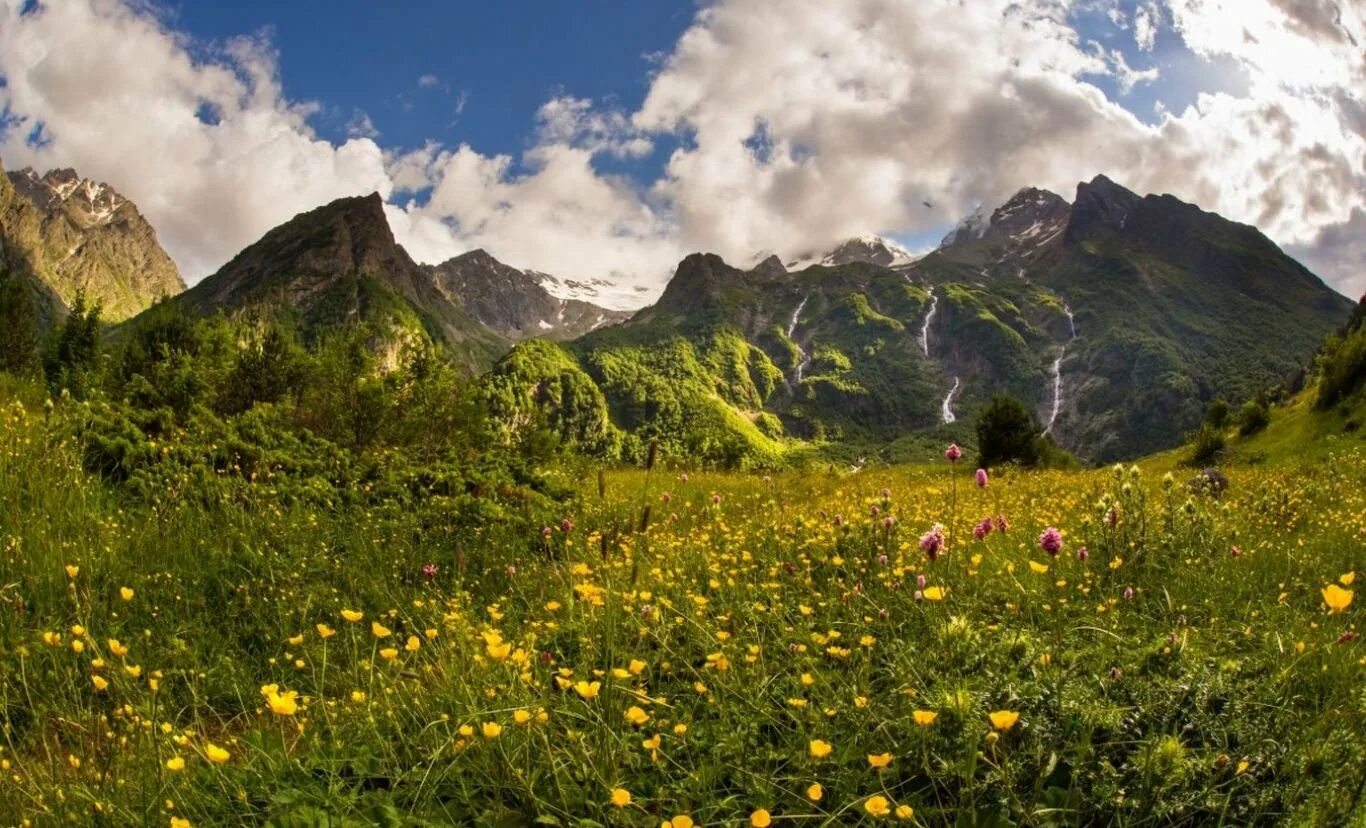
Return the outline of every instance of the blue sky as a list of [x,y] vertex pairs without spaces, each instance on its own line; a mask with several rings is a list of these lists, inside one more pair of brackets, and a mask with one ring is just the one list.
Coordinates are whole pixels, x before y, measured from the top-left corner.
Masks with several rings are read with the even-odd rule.
[[379,133],[379,142],[388,149],[414,149],[431,139],[446,144],[469,143],[482,152],[517,155],[528,146],[536,112],[547,100],[563,93],[608,102],[629,110],[638,107],[647,91],[649,75],[691,22],[698,8],[691,0],[608,1],[516,0],[512,2],[442,2],[438,0],[335,0],[331,2],[197,2],[168,6],[168,20],[204,43],[222,42],[244,34],[265,32],[279,52],[280,76],[289,99],[317,101],[324,107],[311,122],[320,134],[341,142],[358,111],[368,115]]
[[389,0],[287,2],[186,0],[0,0],[0,158],[8,168],[68,166],[113,186],[137,202],[190,283],[210,273],[273,226],[336,197],[379,191],[397,239],[420,261],[437,261],[480,246],[508,263],[579,280],[604,279],[621,286],[624,304],[655,296],[684,254],[704,249],[741,264],[763,250],[790,260],[865,233],[882,233],[923,251],[979,204],[988,213],[1021,187],[1038,185],[1070,198],[1077,183],[1101,172],[1141,193],[1167,193],[1258,227],[1350,295],[1366,287],[1366,136],[1362,132],[1366,11],[1353,4],[1275,0],[670,0],[484,3]]

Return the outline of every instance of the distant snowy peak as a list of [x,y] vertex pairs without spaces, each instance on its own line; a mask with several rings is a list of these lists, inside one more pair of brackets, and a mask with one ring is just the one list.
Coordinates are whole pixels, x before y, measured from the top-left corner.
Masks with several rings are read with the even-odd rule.
[[980,239],[984,237],[990,225],[990,220],[983,214],[981,205],[977,205],[970,214],[963,219],[941,240],[940,247],[944,248]]
[[985,239],[1010,246],[1039,247],[1057,238],[1067,225],[1071,208],[1066,200],[1054,193],[1036,188],[1023,188],[987,218],[979,206],[960,222],[940,243],[941,249]]
[[894,241],[875,235],[865,235],[847,240],[825,254],[808,253],[787,264],[788,271],[801,270],[814,265],[832,267],[855,263],[867,263],[889,268],[905,266],[915,261],[916,257],[907,249]]
[[528,270],[525,274],[531,277],[548,293],[558,298],[590,303],[614,311],[633,311],[646,302],[646,294],[650,292],[648,288],[627,285],[624,277],[621,283],[597,277],[585,281],[558,277],[543,272]]
[[117,218],[122,208],[130,203],[109,186],[80,176],[72,169],[57,169],[40,176],[30,167],[10,174],[11,181],[17,190],[36,206],[48,213],[63,211],[82,226],[91,227],[110,224]]

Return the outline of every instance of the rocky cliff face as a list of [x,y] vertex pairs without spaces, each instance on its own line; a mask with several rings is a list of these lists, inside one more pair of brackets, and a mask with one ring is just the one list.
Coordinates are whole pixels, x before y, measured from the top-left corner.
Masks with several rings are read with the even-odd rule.
[[10,192],[0,212],[0,223],[11,242],[25,250],[33,272],[67,305],[83,290],[88,301],[100,303],[103,317],[115,321],[131,317],[152,304],[158,298],[175,295],[185,289],[175,264],[157,242],[156,234],[134,204],[108,186],[81,177],[71,169],[53,170],[42,176],[29,168],[5,175]]
[[582,300],[554,296],[543,287],[544,275],[520,270],[502,263],[483,250],[474,250],[427,269],[439,289],[448,299],[464,308],[469,315],[513,341],[539,337],[560,341],[575,338],[596,329],[623,321],[631,316],[631,312],[610,310]]
[[189,311],[205,315],[216,312],[288,323],[309,336],[324,335],[331,330],[367,325],[373,333],[375,350],[393,355],[406,344],[426,339],[445,347],[472,372],[486,368],[508,347],[508,340],[470,316],[438,288],[428,270],[414,262],[392,236],[379,194],[343,199],[299,215],[268,233],[215,273],[184,293],[180,300]]

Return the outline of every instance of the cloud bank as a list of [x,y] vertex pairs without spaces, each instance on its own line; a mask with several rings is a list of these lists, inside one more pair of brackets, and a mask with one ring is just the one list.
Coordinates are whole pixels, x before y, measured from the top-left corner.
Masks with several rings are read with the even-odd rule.
[[[321,140],[309,126],[318,105],[285,97],[271,43],[256,35],[210,46],[192,41],[163,22],[145,0],[61,0],[26,13],[16,0],[0,0],[0,109],[7,124],[0,152],[8,166],[68,166],[112,184],[140,204],[189,281],[202,278],[275,224],[335,197],[377,191],[386,197],[393,231],[416,258],[432,262],[478,246],[511,263],[575,279],[608,278],[623,282],[622,303],[639,300],[636,285],[658,291],[682,254],[707,249],[740,261],[763,249],[793,254],[866,232],[908,235],[942,228],[980,204],[995,205],[1026,184],[1070,195],[1076,182],[1102,171],[1140,192],[1168,192],[1262,229],[1351,296],[1366,289],[1357,231],[1366,212],[1366,70],[1361,10],[1327,0],[986,0],[966,4],[950,0],[719,0],[705,7],[657,68],[641,106],[629,112],[565,94],[545,102],[520,156],[489,155],[467,145],[385,151],[370,120],[358,111],[345,144]],[[1128,90],[1170,81],[1154,56],[1173,41],[1198,65],[1205,59],[1234,65],[1247,79],[1247,94],[1207,93],[1147,124],[1122,106]],[[1108,11],[1117,39],[1103,44],[1075,23],[1082,9]],[[671,150],[658,172],[630,177],[603,171],[644,162],[660,149]],[[1108,76],[1122,93],[1116,102],[1090,81]]]

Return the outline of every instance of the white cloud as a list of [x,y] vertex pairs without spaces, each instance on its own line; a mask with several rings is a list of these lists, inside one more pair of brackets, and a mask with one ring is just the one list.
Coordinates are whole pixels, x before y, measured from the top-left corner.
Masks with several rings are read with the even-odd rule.
[[[213,51],[209,59],[192,58],[184,38],[168,30],[139,3],[131,6],[117,0],[67,0],[45,3],[37,13],[21,14],[21,2],[0,1],[0,74],[7,80],[0,92],[0,105],[28,119],[10,132],[0,149],[8,166],[72,166],[87,176],[108,182],[138,204],[189,281],[206,275],[271,227],[300,212],[340,196],[390,189],[379,146],[366,137],[335,146],[316,137],[306,122],[316,107],[286,100],[281,92],[273,50],[260,38],[238,38]],[[23,142],[26,132],[40,121],[53,141],[37,150]],[[206,123],[197,113],[213,111],[217,123]]]
[[632,288],[642,283],[657,288],[683,254],[668,218],[652,207],[628,180],[600,175],[591,162],[597,149],[583,148],[554,138],[527,151],[520,172],[510,156],[485,156],[464,145],[452,151],[429,146],[394,160],[389,170],[405,190],[432,189],[425,203],[391,207],[388,214],[396,235],[418,260],[436,262],[471,248],[484,248],[504,261],[574,279],[603,278],[620,282],[620,290],[603,298],[605,303],[622,307],[639,305],[643,298]]
[[[1261,228],[1282,244],[1346,249],[1326,228],[1357,226],[1366,207],[1366,66],[1360,54],[1361,12],[1322,0],[1143,0],[1128,18],[1140,48],[1152,48],[1159,25],[1198,55],[1238,65],[1251,79],[1246,97],[1207,93],[1180,112],[1156,102],[1157,124],[1145,124],[1083,78],[1108,74],[1122,92],[1158,80],[1153,69],[1134,70],[1120,52],[1093,45],[1072,28],[1073,0],[714,0],[658,64],[643,105],[632,113],[564,94],[547,102],[537,115],[528,149],[517,158],[433,143],[409,152],[382,152],[366,119],[353,121],[355,137],[340,146],[316,138],[307,121],[317,107],[285,98],[271,45],[262,38],[236,39],[205,56],[146,12],[142,0],[63,0],[21,17],[13,0],[0,0],[0,101],[30,119],[0,147],[8,164],[68,165],[115,185],[140,204],[189,278],[198,278],[282,219],[336,197],[378,190],[392,199],[388,213],[396,234],[418,260],[435,261],[479,245],[512,264],[577,279],[620,278],[625,296],[640,301],[632,286],[659,288],[683,253],[710,249],[738,262],[765,248],[789,255],[867,232],[917,234],[953,221],[976,204],[997,205],[1022,185],[1036,185],[1070,196],[1076,182],[1102,172],[1141,192],[1167,192]],[[657,180],[641,182],[602,173],[604,163],[637,162],[664,141],[677,145]],[[1304,253],[1340,285],[1358,276],[1341,257]],[[25,146],[22,134],[41,121],[52,141],[41,149]],[[220,115],[217,124],[196,117],[207,106]],[[435,75],[417,81],[422,88],[445,87]]]
[[1110,73],[1122,88],[1154,79],[1110,55],[1085,48],[1067,22],[1068,4],[1046,0],[981,3],[791,0],[778,4],[723,0],[704,11],[668,57],[635,121],[646,131],[676,130],[690,138],[673,156],[655,194],[673,206],[686,247],[709,247],[736,258],[760,248],[806,249],[864,230],[919,231],[953,216],[917,208],[922,198],[964,214],[976,203],[997,204],[1022,185],[1044,186],[1070,197],[1074,184],[1101,171],[1141,192],[1168,192],[1262,229],[1282,243],[1306,241],[1323,225],[1347,219],[1354,207],[1366,205],[1366,141],[1347,116],[1360,114],[1360,56],[1335,47],[1292,69],[1280,66],[1276,54],[1308,52],[1316,47],[1269,2],[1238,0],[1237,11],[1263,6],[1252,30],[1260,45],[1227,37],[1232,10],[1215,1],[1169,0],[1172,8],[1140,7],[1153,27],[1170,13],[1198,54],[1223,56],[1250,67],[1259,79],[1250,98],[1202,94],[1193,105],[1147,126],[1080,77]]
[[1134,12],[1133,25],[1135,42],[1141,51],[1152,51],[1155,45],[1156,37],[1161,18],[1159,10],[1155,2],[1150,2],[1138,7]]
[[1318,274],[1340,274],[1335,285],[1341,293],[1352,299],[1366,298],[1366,209],[1358,208],[1353,211],[1349,220],[1326,226],[1306,243],[1288,247],[1286,251]]
[[368,114],[360,110],[356,110],[346,127],[348,136],[354,138],[377,139],[381,134]]

